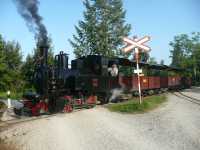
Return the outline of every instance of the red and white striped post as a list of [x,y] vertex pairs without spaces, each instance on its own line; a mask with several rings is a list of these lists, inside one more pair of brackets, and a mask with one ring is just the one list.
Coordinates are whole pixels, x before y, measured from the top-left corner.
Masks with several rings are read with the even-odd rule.
[[138,78],[138,86],[139,98],[139,102],[141,105],[142,101],[141,91],[140,78],[140,73],[142,73],[142,70],[139,69],[139,49],[137,48],[135,48],[136,62],[136,71]]

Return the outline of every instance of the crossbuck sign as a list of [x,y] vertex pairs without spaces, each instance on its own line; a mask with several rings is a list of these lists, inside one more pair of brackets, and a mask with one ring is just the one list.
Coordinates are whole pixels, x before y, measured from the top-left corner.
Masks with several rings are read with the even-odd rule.
[[126,37],[123,38],[123,41],[128,44],[128,45],[122,50],[126,53],[130,51],[135,48],[138,48],[144,50],[146,52],[150,51],[150,47],[149,47],[143,44],[151,39],[150,38],[149,36],[148,36],[146,36],[138,40],[136,39],[130,39]]
[[136,65],[137,68],[138,69],[134,70],[134,74],[135,72],[138,76],[138,88],[140,99],[140,105],[141,103],[141,94],[140,79],[140,74],[142,73],[142,69],[139,69],[139,54],[140,50],[145,51],[143,52],[148,52],[150,51],[150,47],[149,47],[143,44],[151,39],[150,38],[149,36],[148,36],[146,36],[140,39],[132,39],[125,37],[124,36],[123,41],[128,45],[122,49],[125,53],[129,52],[134,49],[135,50],[136,58],[136,60],[137,64],[136,62],[137,67]]

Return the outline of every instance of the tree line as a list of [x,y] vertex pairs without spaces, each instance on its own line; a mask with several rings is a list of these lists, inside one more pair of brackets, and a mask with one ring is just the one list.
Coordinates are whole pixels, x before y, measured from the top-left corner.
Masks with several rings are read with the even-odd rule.
[[0,34],[0,90],[3,91],[10,89],[14,91],[17,89],[21,89],[23,82],[20,69],[21,69],[22,63],[22,61],[21,48],[19,43],[14,41],[5,41]]
[[[35,47],[33,50],[33,54],[28,54],[25,60],[23,62],[22,56],[22,52],[21,47],[19,43],[15,41],[7,41],[3,38],[1,34],[0,35],[0,92],[10,90],[15,93],[21,92],[25,89],[33,89],[33,78],[35,66],[35,64],[38,58],[39,54],[39,47]],[[49,64],[53,64],[53,48],[51,45],[51,40],[49,40],[49,47],[50,45],[48,60]]]
[[170,56],[172,59],[171,66],[182,68],[185,70],[185,75],[192,78],[194,82],[194,84],[199,84],[200,82],[200,32],[194,32],[188,35],[186,34],[182,34],[175,36],[173,41],[169,43],[172,48],[171,52],[170,50],[171,55]]

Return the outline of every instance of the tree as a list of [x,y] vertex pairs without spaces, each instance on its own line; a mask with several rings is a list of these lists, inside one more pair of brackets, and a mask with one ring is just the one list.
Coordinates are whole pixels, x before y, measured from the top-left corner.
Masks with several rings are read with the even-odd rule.
[[146,63],[149,59],[150,55],[149,57],[149,53],[145,52],[141,52],[140,55],[140,60],[141,62],[145,62]]
[[153,65],[157,64],[157,62],[155,58],[154,57],[150,57],[148,63],[152,65]]
[[185,34],[182,34],[174,37],[174,41],[172,42],[170,42],[170,46],[172,47],[171,54],[172,61],[171,66],[179,67],[184,69],[187,70],[186,74],[193,77],[194,81],[196,81],[200,82],[200,42],[200,32],[193,32],[190,36]]
[[32,55],[28,54],[25,61],[22,66],[21,73],[22,76],[25,83],[25,89],[29,88],[31,89],[33,88],[32,83],[34,72],[34,60]]
[[195,33],[194,31],[192,34],[191,41],[192,39],[192,46],[191,55],[188,61],[190,65],[191,67],[192,65],[193,78],[194,76],[195,81],[200,82],[200,32]]
[[161,58],[160,65],[164,65],[164,60],[162,59]]
[[3,91],[7,90],[11,90],[15,92],[20,91],[23,86],[23,82],[20,75],[20,71],[22,63],[21,47],[20,47],[19,43],[18,43],[14,41],[5,41],[0,34],[0,79],[1,77],[0,84],[0,90]]
[[182,35],[176,36],[174,37],[174,41],[172,42],[170,42],[170,46],[174,47],[172,48],[174,49],[169,52],[171,52],[171,56],[170,56],[172,59],[171,67],[172,66],[185,68],[186,67],[185,65],[187,64],[185,64],[187,57],[191,55],[192,53],[192,41],[193,40],[189,39],[189,36],[185,34],[180,34]]
[[73,40],[69,40],[71,44],[74,49],[74,53],[77,57],[84,56],[90,54],[94,54],[106,56],[122,56],[126,55],[121,52],[122,41],[121,38],[128,35],[131,28],[129,24],[125,24],[125,12],[122,7],[122,5],[123,5],[121,0],[85,0],[83,3],[86,9],[83,14],[84,18],[84,20],[83,21],[79,21],[78,26],[75,26],[76,31],[77,35],[73,35]]
[[4,74],[6,71],[5,55],[5,42],[0,34],[0,80],[1,78],[0,83],[0,90],[1,90],[6,86],[4,80],[4,78],[5,74]]

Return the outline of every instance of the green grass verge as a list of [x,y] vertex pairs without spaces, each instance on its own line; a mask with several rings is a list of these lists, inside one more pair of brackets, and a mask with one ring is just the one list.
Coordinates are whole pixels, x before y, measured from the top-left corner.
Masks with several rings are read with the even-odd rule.
[[152,96],[143,98],[143,100],[142,104],[139,104],[139,102],[138,98],[132,99],[125,102],[113,104],[109,104],[106,106],[110,111],[126,113],[143,113],[151,110],[154,109],[164,102],[166,101],[166,96],[164,95],[154,95],[156,96]]

